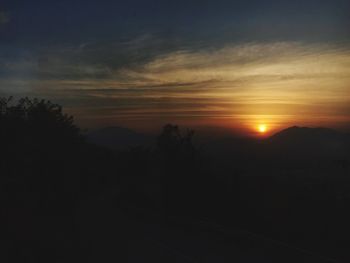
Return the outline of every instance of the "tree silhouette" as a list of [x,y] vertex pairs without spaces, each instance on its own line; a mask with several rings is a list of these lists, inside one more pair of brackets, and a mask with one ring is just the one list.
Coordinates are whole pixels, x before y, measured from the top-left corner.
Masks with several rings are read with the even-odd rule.
[[0,165],[3,186],[15,188],[23,190],[21,195],[24,199],[27,191],[41,197],[39,199],[45,206],[49,206],[49,200],[55,200],[66,206],[68,202],[79,184],[79,177],[75,171],[79,169],[79,164],[83,163],[83,158],[81,156],[83,141],[80,131],[73,123],[73,117],[63,113],[62,107],[49,101],[43,100],[24,98],[14,101],[12,97],[7,98],[0,98],[0,143],[1,147],[0,156]]
[[2,136],[14,136],[10,132],[25,132],[32,136],[43,139],[50,137],[64,137],[64,139],[75,140],[80,136],[80,129],[73,124],[73,117],[63,113],[62,111],[62,107],[49,101],[43,100],[24,98],[20,99],[17,103],[13,103],[13,98],[0,98],[0,121]]
[[184,207],[184,204],[190,202],[189,196],[198,182],[195,171],[196,163],[196,149],[193,143],[194,130],[186,130],[186,132],[181,132],[177,125],[168,124],[163,127],[162,133],[157,137],[157,151],[160,158],[159,163],[162,168],[162,172],[163,178],[162,183],[163,187],[163,191],[162,195],[165,214],[168,215],[171,210],[177,209],[180,207]]
[[162,156],[167,165],[170,165],[178,167],[184,166],[188,166],[194,163],[196,155],[196,150],[193,143],[194,130],[187,130],[183,135],[177,125],[168,124],[163,127],[163,131],[157,139],[157,148],[159,152]]
[[[73,117],[63,113],[61,106],[46,100],[23,98],[16,101],[12,97],[0,99],[0,190],[1,194],[0,207],[1,216],[0,223],[4,229],[0,228],[1,234],[5,228],[14,229],[14,233],[9,233],[4,239],[13,241],[19,252],[23,247],[19,241],[25,238],[35,240],[39,239],[42,245],[46,242],[55,242],[55,229],[47,228],[45,224],[47,216],[57,225],[61,224],[59,215],[70,214],[75,205],[80,189],[81,179],[87,169],[84,165],[86,155],[82,155],[84,143],[79,129],[73,124]],[[25,232],[21,231],[25,224]],[[26,256],[25,252],[18,255]],[[42,253],[38,248],[37,254]]]
[[82,141],[79,128],[74,125],[73,121],[73,117],[63,113],[61,106],[45,100],[23,98],[15,102],[12,97],[9,98],[0,98],[0,142],[3,149],[1,158],[6,158],[14,160],[20,158],[24,161],[37,157],[44,160],[53,155],[57,156],[60,154],[64,154],[63,151],[73,147]]

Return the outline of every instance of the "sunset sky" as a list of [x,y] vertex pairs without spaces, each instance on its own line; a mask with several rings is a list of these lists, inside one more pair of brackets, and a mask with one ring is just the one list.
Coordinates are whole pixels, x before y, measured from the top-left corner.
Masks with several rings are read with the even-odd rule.
[[81,0],[41,1],[35,0],[27,1],[5,0],[0,3],[0,96],[13,95],[17,98],[24,96],[46,98],[63,105],[67,112],[74,115],[77,123],[84,128],[92,128],[108,126],[122,126],[140,130],[151,130],[169,122],[192,127],[203,126],[217,126],[229,128],[243,134],[255,133],[263,123],[270,132],[293,125],[321,126],[350,130],[350,0],[232,1],[134,1],[97,1]]

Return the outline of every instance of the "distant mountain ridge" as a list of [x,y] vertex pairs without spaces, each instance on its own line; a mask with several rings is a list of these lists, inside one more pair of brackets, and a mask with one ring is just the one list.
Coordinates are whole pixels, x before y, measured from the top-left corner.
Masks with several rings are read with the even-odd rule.
[[350,160],[350,135],[346,133],[341,132],[327,128],[313,128],[293,126],[280,131],[269,137],[264,139],[250,138],[238,138],[234,137],[226,138],[217,138],[216,140],[208,141],[203,148],[212,158],[216,160],[216,167],[220,167],[224,170],[231,169],[224,166],[231,162],[233,167],[240,167],[244,169],[251,166],[256,167],[260,166],[281,167],[305,167],[311,165],[321,166],[332,165],[340,160]]
[[86,135],[88,142],[93,143],[97,145],[113,149],[123,149],[150,144],[153,140],[152,136],[141,133],[139,133],[127,128],[112,126],[113,127],[108,127],[89,132]]
[[[204,147],[205,151],[213,154],[217,154],[225,158],[233,157],[237,159],[243,158],[247,159],[264,157],[265,156],[275,156],[276,160],[280,158],[305,159],[310,157],[317,158],[334,158],[332,159],[342,158],[349,155],[350,142],[350,138],[349,134],[343,133],[327,128],[314,128],[293,126],[282,130],[263,140],[236,137],[234,134],[230,137],[224,136],[213,137],[199,141],[199,145]],[[155,136],[148,135],[125,128],[113,126],[89,132],[86,136],[89,142],[105,147],[113,149],[125,149],[138,146],[154,146],[155,140]],[[201,136],[201,131],[197,130],[196,136]]]
[[314,128],[293,126],[283,130],[273,135],[267,139],[270,143],[275,144],[279,144],[280,146],[284,146],[288,145],[291,147],[306,147],[306,151],[308,147],[314,147],[319,148],[321,147],[326,148],[329,150],[338,148],[342,148],[347,143],[349,139],[348,135],[332,129],[326,128]]
[[325,128],[321,127],[315,128],[305,127],[293,126],[276,133],[268,138],[271,140],[281,140],[290,139],[299,140],[303,140],[307,139],[314,140],[329,138],[339,138],[343,136],[344,136],[344,134],[335,130],[329,128]]
[[290,156],[302,158],[311,156],[318,157],[325,157],[330,156],[337,158],[345,155],[349,153],[350,139],[349,135],[329,128],[314,128],[293,126],[276,133],[266,140],[268,150],[275,152],[286,153]]

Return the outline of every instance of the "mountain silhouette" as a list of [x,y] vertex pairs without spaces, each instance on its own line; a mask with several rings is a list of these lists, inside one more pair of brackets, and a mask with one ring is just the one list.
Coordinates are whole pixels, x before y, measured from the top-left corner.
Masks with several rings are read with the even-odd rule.
[[335,160],[349,158],[350,138],[347,134],[343,133],[327,128],[314,128],[293,126],[283,130],[275,134],[266,140],[264,144],[264,153],[273,158],[280,161],[281,159],[288,160],[300,160],[327,161],[331,162]]
[[344,135],[344,134],[329,128],[315,128],[303,127],[293,126],[276,133],[270,137],[270,140],[278,141],[280,142],[293,140],[293,142],[299,142],[310,141],[314,142],[316,141],[318,142],[326,140],[337,140],[341,139]]
[[[272,167],[294,167],[313,165],[324,165],[328,164],[332,165],[338,160],[346,160],[350,158],[350,135],[328,128],[315,128],[294,126],[282,130],[267,138],[261,140],[254,138],[231,136],[200,136],[202,130],[198,130],[196,134],[201,138],[195,143],[203,149],[203,154],[208,156],[215,161],[217,167],[228,170],[227,166],[244,167],[248,167],[253,163],[257,164],[268,165]],[[120,150],[140,146],[152,146],[156,138],[149,135],[139,133],[129,129],[120,127],[106,127],[86,134],[87,141],[94,144],[116,150]]]
[[304,151],[309,151],[311,146],[314,150],[316,149],[321,150],[321,149],[333,152],[336,151],[340,151],[344,150],[347,145],[348,137],[346,134],[327,128],[314,128],[293,126],[283,130],[279,132],[268,138],[268,143],[277,145],[280,147],[286,147],[291,149],[295,148],[299,148]]
[[244,169],[248,167],[258,167],[257,165],[267,166],[277,168],[296,168],[314,165],[320,166],[327,165],[333,165],[339,160],[347,160],[350,156],[350,138],[349,134],[344,133],[327,128],[314,128],[293,126],[282,130],[271,136],[265,139],[232,137],[214,138],[204,143],[204,152],[209,155],[211,160],[215,160],[216,169],[222,168],[224,170],[229,170],[229,166]]
[[112,149],[125,149],[130,147],[134,147],[142,145],[146,145],[150,144],[153,140],[152,136],[136,132],[132,130],[126,128],[114,126],[112,127],[108,127],[92,131],[86,134],[87,141],[94,144]]

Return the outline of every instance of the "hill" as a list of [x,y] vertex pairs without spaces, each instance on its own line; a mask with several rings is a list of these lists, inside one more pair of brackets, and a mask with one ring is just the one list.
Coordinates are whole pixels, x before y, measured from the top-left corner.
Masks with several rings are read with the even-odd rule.
[[134,131],[126,128],[119,127],[113,126],[115,127],[108,127],[92,131],[86,134],[87,141],[94,144],[112,149],[116,149],[120,150],[132,147],[148,145],[152,143],[153,139],[152,136],[147,135],[140,133]]
[[327,128],[314,128],[293,126],[293,127],[288,128],[281,131],[268,138],[266,142],[269,148],[276,153],[285,153],[292,157],[307,158],[323,157],[336,158],[340,158],[347,154],[348,154],[349,144],[349,135]]

